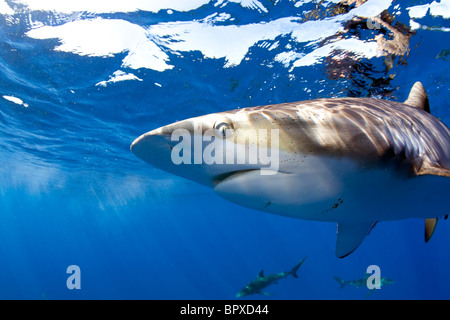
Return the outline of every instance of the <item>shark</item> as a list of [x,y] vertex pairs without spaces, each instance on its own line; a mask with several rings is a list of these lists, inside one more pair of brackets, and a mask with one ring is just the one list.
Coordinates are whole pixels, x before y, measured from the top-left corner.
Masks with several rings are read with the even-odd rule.
[[[342,289],[346,286],[352,286],[358,288],[363,287],[367,287],[367,281],[370,275],[366,274],[365,276],[359,279],[355,280],[344,280],[336,276],[332,277],[340,284],[340,288]],[[380,280],[380,286],[392,284],[394,283],[394,280],[387,278],[381,277]]]
[[[370,275],[366,274],[365,276],[359,279],[353,280],[344,280],[336,276],[332,277],[340,284],[340,288],[342,289],[346,286],[352,286],[356,288],[365,287],[367,287],[367,281]],[[380,289],[384,286],[393,284],[396,282],[393,280],[388,278],[382,277],[379,280]],[[372,288],[374,289],[370,289],[369,293],[366,295],[368,296],[374,292],[375,292],[376,288]]]
[[378,222],[417,218],[425,220],[425,241],[429,242],[434,232],[439,218],[448,216],[450,205],[450,130],[444,123],[430,113],[430,103],[423,85],[416,81],[404,102],[370,98],[328,98],[244,108],[198,116],[166,125],[143,134],[132,142],[131,151],[139,158],[155,167],[213,189],[216,194],[239,205],[260,211],[298,219],[337,223],[336,257],[343,258],[355,251]]
[[237,299],[238,298],[253,294],[272,295],[269,293],[261,291],[271,284],[277,284],[278,280],[287,278],[290,275],[294,277],[294,278],[298,278],[297,273],[298,270],[305,260],[306,256],[289,271],[282,272],[265,276],[263,270],[260,271],[256,279],[250,282],[240,291],[236,295]]

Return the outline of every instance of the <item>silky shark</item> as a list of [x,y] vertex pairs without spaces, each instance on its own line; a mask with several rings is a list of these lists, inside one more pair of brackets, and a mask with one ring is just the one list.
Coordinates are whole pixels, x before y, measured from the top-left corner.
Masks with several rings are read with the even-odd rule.
[[[421,83],[416,81],[405,103],[369,98],[331,98],[246,108],[206,115],[177,122],[148,132],[137,138],[131,145],[132,152],[141,159],[156,167],[212,188],[218,195],[243,206],[270,213],[302,219],[337,223],[336,257],[345,257],[357,248],[378,221],[425,218],[425,242],[430,239],[435,229],[438,217],[447,216],[450,210],[450,129],[430,113],[428,97]],[[252,162],[246,156],[255,152],[255,147],[260,148]],[[222,149],[216,147],[215,154],[210,146],[220,140]],[[222,151],[225,162],[217,156]],[[238,158],[246,154],[245,161]]]
[[282,272],[265,276],[263,270],[261,270],[256,279],[247,284],[241,291],[237,293],[236,297],[241,297],[253,294],[272,295],[261,290],[274,283],[277,284],[278,280],[284,279],[291,275],[295,278],[298,278],[297,273],[298,270],[305,260],[306,256],[289,271]]
[[[336,276],[332,277],[340,284],[340,288],[342,289],[346,286],[352,286],[358,288],[363,287],[367,287],[367,281],[369,277],[368,273],[361,278],[356,280],[344,280]],[[389,285],[394,283],[394,280],[387,278],[382,277],[381,279],[380,277],[380,287],[383,286]]]
[[[355,280],[344,280],[336,276],[332,276],[340,285],[341,290],[343,288],[346,286],[352,286],[356,288],[365,287],[370,290],[367,294],[366,296],[368,296],[372,294],[372,293],[376,291],[376,288],[369,289],[367,284],[367,280],[369,279],[369,275],[367,273],[365,276],[359,279]],[[381,277],[379,280],[379,289],[384,286],[394,284],[395,282],[394,280],[387,278]]]

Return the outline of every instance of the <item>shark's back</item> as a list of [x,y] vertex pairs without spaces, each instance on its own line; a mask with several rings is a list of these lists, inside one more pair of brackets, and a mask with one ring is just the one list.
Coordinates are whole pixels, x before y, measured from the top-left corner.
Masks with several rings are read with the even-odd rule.
[[[392,159],[397,164],[401,164],[408,173],[416,175],[425,174],[433,174],[449,176],[450,162],[450,130],[440,121],[425,110],[402,103],[384,100],[364,98],[337,98],[333,99],[320,99],[250,108],[247,109],[249,119],[255,121],[261,121],[261,117],[255,115],[263,113],[265,121],[271,121],[279,125],[280,133],[284,136],[285,148],[294,148],[299,152],[307,154],[324,154],[334,157],[346,157],[372,163],[389,163]],[[296,141],[288,146],[286,141]]]

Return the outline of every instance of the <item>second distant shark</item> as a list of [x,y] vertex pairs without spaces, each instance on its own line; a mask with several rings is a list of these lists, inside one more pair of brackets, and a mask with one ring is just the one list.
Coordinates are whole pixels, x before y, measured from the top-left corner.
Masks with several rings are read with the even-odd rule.
[[[365,276],[359,279],[355,280],[344,280],[336,276],[332,277],[340,284],[341,289],[345,287],[346,286],[351,286],[357,288],[364,287],[368,287],[367,282],[369,278],[369,274],[366,274]],[[379,289],[383,286],[394,284],[394,280],[387,278],[381,277],[379,280]],[[369,295],[375,292],[375,288],[372,288],[367,295]]]

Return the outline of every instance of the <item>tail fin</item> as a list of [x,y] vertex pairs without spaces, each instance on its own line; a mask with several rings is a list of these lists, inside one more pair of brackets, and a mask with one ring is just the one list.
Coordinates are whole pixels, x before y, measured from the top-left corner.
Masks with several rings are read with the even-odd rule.
[[346,283],[344,282],[346,281],[336,276],[333,276],[333,277],[340,285],[341,290],[345,285]]
[[305,260],[307,258],[305,257],[296,265],[295,265],[289,273],[290,274],[295,278],[298,278],[297,273],[296,273],[299,268]]

